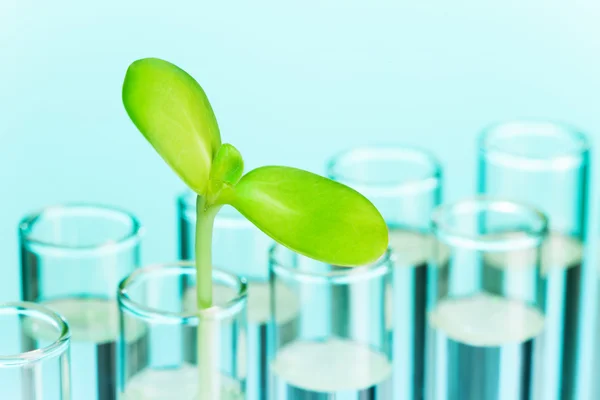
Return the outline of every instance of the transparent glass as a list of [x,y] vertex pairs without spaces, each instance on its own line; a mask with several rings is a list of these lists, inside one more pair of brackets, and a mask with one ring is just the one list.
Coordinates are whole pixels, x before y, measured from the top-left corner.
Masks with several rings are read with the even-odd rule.
[[548,280],[547,345],[545,350],[546,378],[547,385],[544,400],[577,400],[578,355],[582,284],[581,280],[588,207],[589,144],[584,134],[571,126],[541,121],[514,121],[494,125],[483,132],[480,138],[479,155],[479,193],[525,202],[539,209],[548,216],[550,234],[543,247],[542,270]]
[[47,308],[31,302],[10,302],[0,304],[0,331],[2,335],[2,340],[0,346],[0,398],[9,400],[72,400],[71,391],[69,356],[69,347],[70,335],[68,327],[62,317]]
[[139,266],[139,255],[142,230],[136,218],[127,212],[113,208],[93,205],[65,205],[46,208],[40,212],[27,216],[20,222],[19,229],[21,253],[22,299],[44,304],[65,317],[70,326],[71,336],[72,390],[74,399],[97,400],[116,400],[116,346],[118,334],[118,308],[116,300],[116,290],[119,280]]
[[[196,307],[195,268],[191,262],[176,263],[146,267],[135,271],[120,283],[118,293],[121,323],[119,367],[120,387],[120,400],[170,400],[174,399],[205,400],[245,400],[245,380],[242,373],[244,331],[246,327],[246,281],[221,270],[213,270],[213,307],[199,312]],[[201,365],[202,371],[212,374],[212,383],[220,388],[220,392],[207,395],[205,388],[201,387],[197,359],[198,349],[196,343],[199,325],[204,333],[209,332],[212,345],[200,352],[199,357],[210,362]]]
[[424,379],[426,294],[427,270],[426,265],[431,247],[430,221],[432,210],[441,203],[442,179],[442,168],[434,156],[420,149],[396,146],[382,147],[359,147],[342,153],[330,161],[328,168],[328,177],[352,187],[371,200],[383,215],[389,227],[393,266],[392,290],[388,290],[386,298],[386,326],[391,336],[394,371],[394,400],[421,400],[423,396]]
[[[242,365],[244,369],[240,372],[246,379],[246,396],[248,400],[268,400],[268,363],[274,347],[272,336],[271,317],[271,291],[269,283],[268,254],[273,241],[232,207],[226,205],[220,210],[215,219],[213,230],[212,258],[214,267],[244,277],[248,283],[247,320],[247,338],[240,345],[247,346],[241,354],[245,354],[247,358]],[[180,228],[179,245],[179,257],[184,260],[194,260],[196,213],[195,207],[196,197],[195,193],[185,193],[178,197],[178,224]]]
[[544,367],[540,360],[540,349],[543,345],[546,293],[540,265],[541,247],[547,233],[547,218],[535,209],[515,202],[485,198],[474,198],[439,207],[434,213],[432,226],[437,239],[429,265],[426,388],[426,400],[544,400],[539,391],[547,383],[540,379]]
[[384,307],[386,288],[389,284],[392,266],[388,252],[376,264],[352,268],[334,266],[321,263],[293,252],[282,246],[274,245],[270,256],[271,284],[274,295],[273,310],[275,333],[276,353],[270,365],[271,381],[271,399],[302,400],[308,399],[315,400],[338,399],[344,400],[373,399],[392,399],[392,369],[390,349],[390,337],[387,332]]

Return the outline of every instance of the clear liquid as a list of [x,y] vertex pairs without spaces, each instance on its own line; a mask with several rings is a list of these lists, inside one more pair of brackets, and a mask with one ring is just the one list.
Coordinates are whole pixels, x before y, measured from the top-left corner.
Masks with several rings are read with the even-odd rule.
[[192,365],[186,364],[180,367],[171,369],[147,369],[133,376],[126,384],[126,389],[124,393],[120,395],[119,400],[244,400],[245,397],[238,383],[226,377],[221,377],[223,382],[219,398],[213,399],[207,399],[198,394],[198,389],[197,385],[198,377],[198,372],[196,367]]
[[[385,313],[385,323],[392,349],[394,393],[394,400],[419,400],[423,398],[425,366],[425,348],[427,263],[433,250],[433,236],[419,232],[390,227],[389,234],[389,240],[394,259],[394,269],[392,275],[392,287],[386,288]],[[447,258],[449,254],[445,252],[439,256]]]
[[[118,305],[116,301],[98,298],[70,297],[72,298],[54,299],[42,303],[63,316],[68,323],[71,333],[71,343],[70,347],[72,400],[87,400],[91,399],[106,400],[115,400],[117,391],[117,343],[119,332]],[[130,343],[129,348],[133,351],[142,351],[146,348],[143,328],[138,329],[131,331]],[[44,333],[37,331],[35,335],[39,337]],[[35,325],[29,328],[36,331]]]
[[293,342],[279,349],[276,357],[271,364],[271,370],[274,386],[273,399],[298,400],[366,400],[377,399],[386,400],[391,398],[391,381],[392,367],[387,357],[382,353],[374,351],[367,347],[358,343],[347,340],[333,338],[321,342],[311,341],[299,341]]
[[[274,340],[270,326],[272,322],[271,311],[271,301],[272,291],[269,282],[249,281],[247,291],[247,324],[246,331],[240,331],[240,338],[238,342],[237,356],[238,376],[246,380],[246,396],[248,400],[264,400],[268,398],[269,383],[268,362],[274,349]],[[297,318],[300,307],[300,302],[298,296],[283,284],[278,284],[276,291],[277,312],[276,319],[280,339],[286,342],[297,336]],[[196,364],[196,343],[197,337],[195,329],[188,329],[184,333],[185,360],[191,364]],[[231,288],[225,287],[214,287],[214,302],[218,304],[231,298],[234,294]],[[191,288],[186,291],[184,302],[186,309],[196,309],[196,293],[195,288]]]
[[[579,240],[560,234],[552,233],[542,247],[541,264],[543,274],[548,278],[546,293],[547,304],[543,350],[544,370],[543,385],[541,397],[544,400],[576,400],[577,360],[578,324],[578,318],[581,306],[580,301],[583,245]],[[519,267],[519,252],[512,252],[510,261],[503,259],[498,259],[498,255],[486,255],[487,264],[508,264]]]
[[427,400],[530,400],[535,392],[533,374],[539,366],[537,339],[544,329],[544,316],[536,309],[521,302],[487,294],[480,294],[466,298],[441,300],[428,315],[428,339],[431,344],[428,348]]

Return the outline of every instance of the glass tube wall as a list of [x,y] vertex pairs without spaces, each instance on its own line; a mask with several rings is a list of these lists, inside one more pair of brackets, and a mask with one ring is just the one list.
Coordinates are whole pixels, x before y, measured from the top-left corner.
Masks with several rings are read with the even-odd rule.
[[71,333],[72,390],[74,399],[99,400],[116,400],[116,346],[118,334],[118,308],[116,298],[116,289],[120,280],[139,265],[142,230],[136,218],[128,212],[108,207],[93,205],[66,205],[47,208],[24,218],[19,225],[22,281],[22,299],[42,303],[65,317],[69,325]]
[[431,248],[430,220],[433,209],[440,204],[442,193],[442,169],[435,157],[423,150],[400,146],[382,147],[359,147],[342,153],[330,161],[328,168],[328,177],[355,189],[372,201],[382,214],[389,228],[393,265],[392,290],[387,290],[386,313],[386,328],[391,336],[394,371],[394,400],[419,400],[423,398],[425,350],[425,319],[427,270],[426,265]]
[[581,314],[582,265],[588,208],[589,145],[585,135],[575,128],[567,125],[542,121],[510,121],[489,127],[480,135],[479,152],[479,193],[525,202],[539,209],[548,216],[550,234],[543,248],[542,271],[548,280],[547,343],[544,362],[548,364],[544,400],[578,400],[576,389],[579,372],[579,326]]
[[271,285],[274,293],[273,312],[275,323],[276,352],[270,367],[272,388],[271,399],[291,400],[362,399],[391,399],[392,370],[389,337],[386,327],[384,302],[392,267],[388,253],[375,264],[353,268],[330,266],[302,256],[276,244],[271,251]]
[[[137,270],[121,282],[118,295],[121,321],[119,371],[121,400],[160,400],[183,399],[245,400],[245,380],[242,373],[244,355],[240,354],[246,323],[246,281],[223,271],[213,270],[213,286],[214,290],[213,307],[199,312],[196,307],[195,288],[196,271],[193,263],[182,262],[171,264],[152,266]],[[202,386],[199,370],[210,375],[210,387]],[[204,345],[198,350],[198,327],[203,331]],[[198,356],[190,360],[190,353]],[[203,360],[200,367],[197,359]]]
[[544,365],[540,358],[544,332],[546,292],[540,264],[541,246],[547,234],[547,222],[545,216],[533,208],[513,202],[480,198],[475,198],[440,207],[433,214],[433,229],[437,239],[429,265],[428,306],[427,374],[426,400],[513,400],[545,399],[540,394],[546,382],[542,381]]

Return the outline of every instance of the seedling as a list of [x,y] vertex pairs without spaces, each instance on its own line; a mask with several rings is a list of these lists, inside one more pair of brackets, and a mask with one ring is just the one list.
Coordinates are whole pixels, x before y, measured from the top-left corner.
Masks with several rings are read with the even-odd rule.
[[[223,205],[228,204],[234,207],[251,222],[277,242],[300,254],[332,265],[351,267],[373,263],[382,256],[388,244],[388,231],[383,218],[372,203],[356,191],[342,184],[303,170],[282,166],[264,166],[243,174],[243,160],[239,151],[231,144],[222,144],[218,124],[206,94],[196,80],[183,70],[169,62],[154,57],[134,61],[127,70],[122,93],[124,106],[133,123],[164,160],[190,189],[197,194],[196,211],[197,215],[195,245],[197,305],[199,310],[212,307],[212,270],[211,249],[214,218]],[[198,326],[198,362],[200,385],[206,398],[218,398],[219,388],[218,372],[212,369],[211,330]]]

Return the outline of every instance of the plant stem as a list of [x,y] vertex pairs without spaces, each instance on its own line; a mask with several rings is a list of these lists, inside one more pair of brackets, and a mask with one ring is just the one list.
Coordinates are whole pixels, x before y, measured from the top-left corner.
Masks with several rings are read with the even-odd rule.
[[[197,309],[200,311],[212,307],[212,236],[215,217],[220,207],[211,207],[207,208],[206,199],[198,195],[196,205],[196,218],[195,259],[197,275],[196,281]],[[197,330],[197,363],[199,378],[199,398],[206,399],[218,399],[220,392],[220,384],[218,362],[218,332],[216,322],[209,319],[199,313],[199,320]]]
[[199,310],[205,309],[212,306],[212,239],[214,220],[216,213],[211,210],[205,210],[206,200],[202,197],[197,195],[196,208],[196,215],[197,219],[196,226],[195,258],[196,262],[197,277],[196,281],[197,291],[197,306]]

